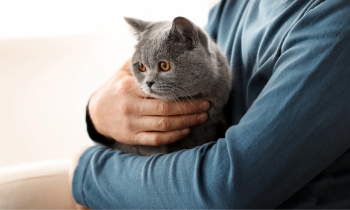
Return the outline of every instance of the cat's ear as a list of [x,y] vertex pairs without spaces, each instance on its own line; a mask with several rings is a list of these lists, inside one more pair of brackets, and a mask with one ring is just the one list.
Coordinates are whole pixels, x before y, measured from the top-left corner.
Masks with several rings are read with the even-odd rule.
[[176,17],[173,21],[171,29],[169,34],[175,41],[179,41],[189,43],[193,48],[198,42],[198,33],[193,23],[189,20],[183,17]]
[[144,21],[139,19],[127,17],[124,17],[125,21],[131,26],[137,38],[139,39],[140,34],[147,29],[147,28],[150,23],[151,22]]

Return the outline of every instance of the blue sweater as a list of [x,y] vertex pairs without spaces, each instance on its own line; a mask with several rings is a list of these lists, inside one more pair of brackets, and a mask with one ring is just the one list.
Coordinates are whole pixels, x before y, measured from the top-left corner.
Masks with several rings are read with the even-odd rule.
[[91,147],[83,154],[75,171],[73,182],[73,194],[77,202],[91,208],[350,208],[350,0],[269,0],[257,1],[224,0],[211,11],[206,29],[227,56],[235,76],[234,87],[226,112],[232,126],[227,131],[224,139],[189,150],[185,150],[170,154],[149,157],[127,154],[101,146]]

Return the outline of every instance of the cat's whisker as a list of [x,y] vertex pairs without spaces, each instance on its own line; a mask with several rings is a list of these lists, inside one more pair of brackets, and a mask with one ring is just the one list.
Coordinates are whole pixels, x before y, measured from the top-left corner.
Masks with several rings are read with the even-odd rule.
[[185,113],[184,115],[183,113],[180,106],[178,102],[180,102],[181,105],[181,103],[180,99],[178,99],[174,93],[171,93],[171,94],[174,98],[174,100],[179,108],[179,109],[181,113],[181,115],[183,119],[185,125],[187,126],[188,124],[188,118],[186,122],[185,114],[188,113],[186,111],[186,107],[185,109]]
[[193,102],[196,102],[196,100],[188,93],[189,92],[183,89],[178,88],[180,87],[174,87],[180,94],[181,95],[187,100],[189,101],[194,109],[195,110],[198,112],[200,112],[199,108],[198,107],[198,103],[196,104],[197,106],[195,106]]
[[[175,96],[176,98],[180,103],[184,109],[185,111],[185,116],[187,114],[187,110],[185,104],[183,100],[178,98]],[[187,120],[185,121],[184,119],[184,122],[187,126],[188,124],[188,118],[184,118]],[[179,92],[178,89],[173,90]],[[181,96],[181,91],[180,94]]]
[[[134,90],[132,89],[129,90],[131,97],[132,95],[133,101],[132,99],[131,104],[138,104],[138,101],[141,100],[139,95],[136,94],[136,91],[132,91]],[[131,116],[133,117],[135,114],[137,109],[134,105],[134,110]]]
[[[186,125],[190,124],[188,122],[188,118],[186,118],[184,117],[187,113],[187,111],[184,101],[178,98],[175,93],[180,93],[181,96],[181,92],[179,92],[176,88],[174,89],[173,87],[173,94],[172,94],[175,99],[175,100],[179,102],[183,108],[185,112],[185,114],[183,114],[184,120],[185,125]],[[178,104],[180,110],[181,112],[181,108]]]
[[143,100],[143,101],[141,105],[140,111],[140,115],[142,115],[144,103],[146,99],[146,95],[142,98]]
[[[144,99],[135,93],[137,92],[131,92],[131,93],[134,97],[134,101],[133,99],[132,104],[138,104],[139,102],[140,101]],[[133,117],[137,111],[137,107],[135,106],[134,105],[134,110],[132,116]],[[140,115],[142,114],[141,112]]]
[[174,94],[175,90],[177,94],[178,92],[181,96],[181,92],[180,92],[175,89],[173,89],[172,92],[173,92],[172,95],[174,98],[178,100],[184,109],[186,115],[187,113],[186,107],[183,101],[177,97],[175,93]]
[[142,101],[140,110],[137,109],[137,106],[134,106],[134,110],[132,116],[133,117],[137,111],[140,111],[139,115],[141,116],[142,115],[143,107],[145,101],[144,100],[146,99],[146,95],[142,96],[138,95],[136,90],[139,88],[133,88],[135,89],[130,89],[130,91],[131,95],[135,98],[134,99],[131,104],[139,104],[140,101]]
[[192,105],[194,109],[196,112],[200,112],[199,105],[198,103],[193,96],[189,96],[189,98],[186,98]]

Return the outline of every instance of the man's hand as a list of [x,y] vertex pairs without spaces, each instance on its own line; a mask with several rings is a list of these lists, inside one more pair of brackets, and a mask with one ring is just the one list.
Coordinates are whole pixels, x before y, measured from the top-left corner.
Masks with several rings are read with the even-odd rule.
[[90,100],[88,109],[93,123],[97,131],[104,136],[112,138],[122,143],[133,145],[143,145],[156,146],[169,144],[179,140],[186,136],[190,131],[190,127],[205,122],[208,117],[206,112],[209,108],[210,104],[207,100],[201,99],[168,102],[151,98],[142,91],[131,73],[130,66],[130,61],[127,61],[117,73],[106,83],[93,94]]

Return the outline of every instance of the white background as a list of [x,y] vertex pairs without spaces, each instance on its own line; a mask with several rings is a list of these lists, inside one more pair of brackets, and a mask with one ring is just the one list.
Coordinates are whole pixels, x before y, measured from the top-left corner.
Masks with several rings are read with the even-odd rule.
[[132,53],[135,42],[128,27],[124,22],[123,16],[135,17],[147,20],[171,20],[177,16],[184,16],[201,26],[205,25],[209,9],[217,0],[133,0],[123,1],[117,0],[81,1],[67,0],[0,0],[0,166],[10,165],[42,160],[70,158],[80,147],[93,144],[86,133],[85,122],[85,107],[90,95],[117,70]]

